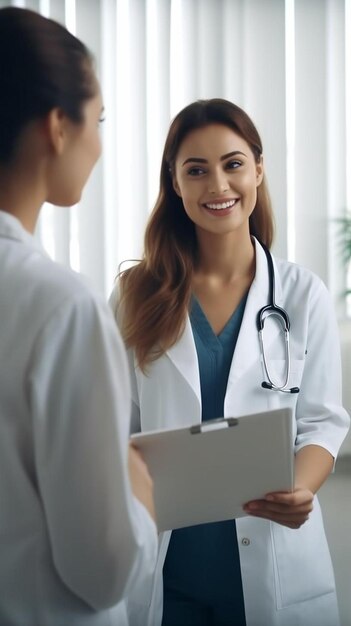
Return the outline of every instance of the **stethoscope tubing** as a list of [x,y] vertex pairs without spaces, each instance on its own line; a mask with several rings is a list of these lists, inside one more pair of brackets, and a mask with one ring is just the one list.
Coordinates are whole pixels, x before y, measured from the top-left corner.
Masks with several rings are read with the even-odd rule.
[[[267,380],[262,382],[261,386],[266,389],[270,390],[279,391],[286,393],[298,393],[300,388],[296,387],[288,388],[290,373],[291,356],[290,351],[290,320],[287,311],[275,303],[275,275],[273,262],[271,254],[267,247],[261,243],[261,245],[266,255],[268,267],[269,285],[269,291],[268,304],[263,307],[258,311],[256,320],[257,324],[261,356]],[[282,326],[284,333],[285,357],[286,367],[285,376],[283,384],[278,385],[274,382],[270,373],[264,347],[263,333],[265,321],[269,316],[273,316],[277,317]]]

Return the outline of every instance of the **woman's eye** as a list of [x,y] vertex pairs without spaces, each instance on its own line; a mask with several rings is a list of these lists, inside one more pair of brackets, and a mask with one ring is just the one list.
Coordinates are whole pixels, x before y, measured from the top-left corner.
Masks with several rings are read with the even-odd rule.
[[232,160],[234,161],[230,161],[226,164],[226,168],[229,169],[236,169],[242,165],[242,162],[237,160]]
[[100,124],[104,122],[106,118],[102,116],[102,117],[99,118],[98,123]]
[[203,168],[197,167],[193,167],[188,170],[188,175],[194,177],[199,176],[205,173],[205,171]]

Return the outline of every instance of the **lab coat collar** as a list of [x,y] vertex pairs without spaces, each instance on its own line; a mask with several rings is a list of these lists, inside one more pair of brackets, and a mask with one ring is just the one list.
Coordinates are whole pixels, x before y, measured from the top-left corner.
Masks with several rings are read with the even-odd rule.
[[193,389],[201,405],[201,393],[199,369],[196,348],[189,316],[187,314],[184,331],[180,339],[172,346],[168,349],[166,353],[180,373]]
[[36,240],[34,236],[25,229],[18,218],[7,212],[0,210],[0,237],[11,239],[23,242],[29,245],[33,248],[40,252],[44,255],[47,256],[45,252],[40,243]]
[[[260,361],[261,357],[256,322],[257,312],[268,303],[269,291],[269,277],[267,261],[265,253],[257,239],[253,238],[256,257],[256,269],[255,276],[248,294],[245,310],[229,374],[228,384],[236,383],[249,367]],[[184,331],[181,337],[172,347],[167,350],[167,355],[184,378],[192,388],[201,403],[201,393],[198,363],[196,349],[189,316],[187,317]],[[273,258],[275,273],[275,289],[276,303],[281,306],[282,296],[282,288]],[[278,324],[265,335],[265,340],[267,348],[274,339],[279,331]]]

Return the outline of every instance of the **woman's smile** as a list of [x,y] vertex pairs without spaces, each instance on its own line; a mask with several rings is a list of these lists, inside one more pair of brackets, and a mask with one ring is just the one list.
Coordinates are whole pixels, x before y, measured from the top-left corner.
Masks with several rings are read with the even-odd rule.
[[218,216],[224,216],[229,214],[235,205],[239,202],[240,198],[235,198],[226,200],[218,201],[214,201],[207,203],[203,203],[203,207],[209,212]]

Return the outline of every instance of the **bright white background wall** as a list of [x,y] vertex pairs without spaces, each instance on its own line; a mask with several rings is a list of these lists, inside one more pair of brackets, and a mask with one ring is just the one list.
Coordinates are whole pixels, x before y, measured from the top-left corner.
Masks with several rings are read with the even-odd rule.
[[[254,120],[262,136],[266,169],[276,217],[277,234],[274,246],[275,253],[305,265],[320,275],[332,292],[339,319],[345,318],[345,301],[340,295],[346,284],[336,243],[334,218],[343,214],[347,206],[351,207],[351,0],[16,0],[11,4],[32,8],[63,22],[88,44],[95,56],[106,108],[106,120],[102,129],[104,153],[88,184],[81,202],[72,211],[45,206],[37,233],[53,258],[69,265],[87,275],[98,290],[108,296],[120,261],[140,257],[145,223],[157,194],[160,158],[170,120],[183,106],[198,98],[225,97],[243,107]],[[347,341],[348,324],[341,324],[343,350],[345,404],[351,410],[351,339]],[[1,7],[12,3],[0,0]]]

